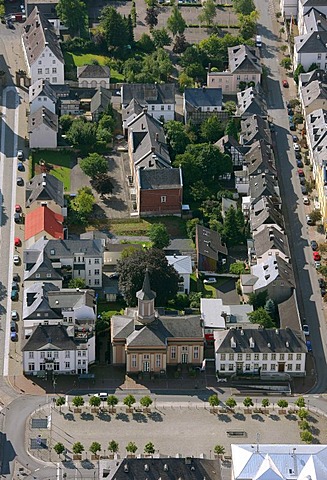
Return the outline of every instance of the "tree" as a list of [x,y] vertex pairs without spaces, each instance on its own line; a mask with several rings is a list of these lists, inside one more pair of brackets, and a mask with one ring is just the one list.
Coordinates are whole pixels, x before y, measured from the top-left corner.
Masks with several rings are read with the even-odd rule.
[[89,448],[89,450],[92,454],[97,456],[98,452],[101,451],[102,448],[100,443],[95,441],[96,442],[92,442]]
[[302,441],[308,444],[311,444],[313,440],[313,436],[311,432],[307,430],[304,430],[300,432],[300,437]]
[[154,454],[155,452],[154,444],[152,442],[148,442],[145,446],[144,449],[144,453],[150,455]]
[[180,11],[176,5],[175,4],[172,8],[171,14],[169,18],[167,20],[167,28],[170,30],[174,37],[178,34],[183,34],[186,28],[186,23]]
[[72,447],[73,453],[76,454],[80,454],[85,450],[83,444],[82,446],[81,442],[75,442]]
[[154,30],[151,32],[154,44],[157,48],[163,48],[164,46],[168,46],[171,44],[172,40],[168,33],[167,29],[164,26],[163,28]]
[[92,191],[89,187],[83,187],[78,190],[76,197],[71,200],[70,204],[72,209],[76,212],[83,217],[91,213],[93,209],[93,207],[95,200]]
[[134,396],[130,394],[126,396],[123,401],[124,405],[125,405],[129,408],[133,407],[132,406],[136,401]]
[[225,129],[225,135],[228,135],[232,137],[237,140],[238,140],[238,134],[239,134],[235,119],[234,118],[230,118],[227,123]]
[[152,404],[153,403],[152,399],[148,396],[145,396],[141,398],[140,401],[141,406],[143,406],[145,408],[149,408]]
[[310,219],[311,219],[313,223],[315,223],[321,220],[322,216],[320,211],[318,210],[313,210],[313,211],[309,213]]
[[244,262],[238,261],[230,265],[229,272],[232,274],[239,275],[244,274],[246,270]]
[[101,398],[99,396],[95,396],[95,395],[90,397],[89,402],[90,406],[95,407],[100,407],[101,402]]
[[118,398],[114,395],[109,395],[107,399],[107,402],[108,406],[112,408],[113,409],[118,403]]
[[119,448],[119,443],[114,440],[111,440],[108,445],[108,450],[113,453],[113,454],[118,452]]
[[218,117],[217,115],[212,115],[202,122],[200,131],[204,142],[213,143],[214,143],[222,137],[224,132],[224,128],[221,121]]
[[292,61],[290,57],[287,57],[283,58],[280,62],[280,66],[281,66],[287,70],[290,70],[292,65]]
[[303,396],[301,396],[294,402],[296,406],[300,408],[304,408],[306,404],[305,400]]
[[267,398],[263,398],[261,403],[262,405],[262,407],[267,408],[269,407],[270,403],[269,399]]
[[235,408],[237,404],[236,400],[232,397],[230,397],[226,400],[225,404],[228,408],[233,409]]
[[296,98],[294,99],[290,99],[289,102],[291,108],[294,109],[295,109],[295,108],[300,106],[300,101]]
[[217,394],[212,394],[214,395],[209,396],[208,400],[209,404],[211,407],[215,407],[219,406],[220,402]]
[[95,123],[89,122],[81,118],[76,118],[73,122],[71,126],[67,132],[66,135],[67,140],[74,146],[80,147],[81,146],[95,146],[97,138],[96,137],[96,132],[97,128]]
[[103,174],[101,175],[97,175],[96,177],[92,178],[91,182],[90,182],[92,186],[101,197],[112,194],[114,189],[114,186],[110,177],[108,174]]
[[[143,33],[140,38],[137,44],[138,49],[145,53],[152,53],[154,52],[156,47],[155,46],[154,42],[148,34],[144,33]],[[134,59],[128,59],[131,61],[136,60]]]
[[174,298],[177,294],[178,288],[179,275],[173,267],[169,265],[164,253],[162,250],[152,248],[148,250],[139,250],[118,262],[117,271],[119,275],[119,288],[123,295],[128,305],[136,305],[136,292],[142,288],[144,277],[147,268],[150,276],[151,289],[156,292],[156,305],[166,305],[167,301]]
[[164,124],[164,128],[168,141],[173,160],[176,156],[176,155],[184,153],[187,146],[190,142],[190,140],[185,130],[184,126],[181,122],[173,120],[169,120]]
[[307,72],[310,72],[315,70],[318,69],[318,65],[316,63],[312,63],[308,69]]
[[136,5],[135,0],[133,0],[132,3],[130,14],[131,16],[133,27],[134,28],[136,27],[137,23],[137,18]]
[[214,449],[214,453],[220,458],[221,456],[225,454],[225,448],[221,445],[215,445]]
[[86,287],[86,283],[84,279],[79,277],[75,277],[77,278],[72,278],[70,281],[69,279],[68,288],[75,289],[79,288],[80,289],[85,289]]
[[232,206],[227,210],[225,217],[222,232],[222,236],[225,243],[229,246],[233,246],[238,245],[244,243],[245,238],[244,231],[244,223],[241,222],[242,217],[244,222],[244,218],[241,210],[237,210]]
[[74,117],[72,115],[66,114],[59,117],[59,123],[61,130],[62,134],[66,134],[69,129],[74,121]]
[[272,299],[268,299],[264,307],[265,310],[272,319],[275,319],[276,313],[276,307],[275,303]]
[[309,426],[310,427],[308,422],[306,420],[302,420],[299,422],[299,426],[300,430],[309,430]]
[[253,293],[249,294],[249,298],[248,302],[251,306],[252,304],[254,309],[255,310],[261,307],[264,307],[266,303],[268,296],[268,292],[269,291],[265,290],[258,293]]
[[80,161],[80,166],[83,172],[88,176],[93,178],[99,175],[107,172],[108,168],[108,161],[103,156],[96,153],[90,153],[89,155]]
[[126,447],[126,451],[131,454],[135,454],[138,448],[135,443],[136,442],[129,442]]
[[184,34],[179,34],[181,35],[176,35],[175,38],[173,48],[173,52],[177,54],[180,54],[184,52],[188,46],[189,45]]
[[250,397],[246,397],[243,401],[243,405],[247,408],[252,407],[254,405],[252,399]]
[[286,400],[282,399],[281,399],[277,402],[277,406],[282,409],[286,409],[288,406],[288,402]]
[[261,307],[256,310],[247,314],[251,323],[260,325],[265,328],[273,328],[275,325],[273,320],[263,307]]
[[65,397],[64,397],[61,396],[56,399],[56,406],[59,407],[61,413],[61,408],[66,402]]
[[253,11],[248,15],[239,14],[238,16],[239,22],[239,27],[240,25],[239,31],[240,35],[246,40],[250,39],[254,36],[256,32],[258,16],[258,12],[257,11]]
[[201,24],[206,24],[204,25],[212,26],[213,23],[216,15],[216,5],[214,1],[215,0],[206,0],[202,5],[202,9],[201,13],[198,18]]
[[61,443],[59,442],[55,444],[53,448],[56,453],[60,456],[60,455],[66,451],[65,446]]
[[148,233],[149,238],[152,243],[154,248],[162,249],[168,246],[170,242],[170,240],[168,232],[166,226],[162,223],[153,223],[150,227]]
[[73,403],[74,407],[78,408],[83,406],[84,404],[84,400],[82,396],[75,396],[72,400],[72,405]]
[[196,226],[199,224],[201,224],[201,222],[199,218],[192,218],[186,222],[186,229],[188,238],[192,240],[193,242],[195,241],[196,233]]
[[248,15],[255,10],[255,5],[253,0],[232,0],[234,11],[239,14]]
[[294,80],[298,85],[299,79],[300,74],[301,74],[305,72],[304,68],[302,64],[298,64],[298,65],[295,70],[293,76]]
[[158,23],[158,11],[156,7],[153,6],[146,9],[145,23],[149,26],[150,30],[151,31]]
[[103,30],[108,50],[110,50],[125,47],[130,43],[130,34],[126,18],[119,14],[115,8],[110,6],[107,6],[102,9],[100,19],[100,26]]
[[76,36],[80,37],[84,37],[87,31],[88,21],[87,6],[83,0],[59,0],[59,1],[56,7],[56,11],[59,18],[62,22],[70,31],[72,37]]
[[237,107],[235,102],[231,100],[225,102],[224,106],[224,110],[228,112],[230,115],[234,115]]
[[300,419],[300,420],[304,420],[307,419],[307,418],[309,414],[308,410],[304,408],[300,408],[297,413],[297,414]]

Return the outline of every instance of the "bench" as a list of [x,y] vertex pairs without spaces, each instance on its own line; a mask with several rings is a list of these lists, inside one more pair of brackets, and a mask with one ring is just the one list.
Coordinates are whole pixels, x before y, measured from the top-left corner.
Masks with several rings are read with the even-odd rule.
[[244,431],[239,431],[235,430],[237,431],[228,431],[226,432],[228,437],[246,437],[247,435],[248,434]]

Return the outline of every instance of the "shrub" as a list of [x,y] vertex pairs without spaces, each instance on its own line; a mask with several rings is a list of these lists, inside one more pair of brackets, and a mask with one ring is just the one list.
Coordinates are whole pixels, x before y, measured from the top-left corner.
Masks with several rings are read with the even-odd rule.
[[302,441],[308,444],[311,444],[313,440],[313,436],[311,432],[307,430],[302,430],[300,434],[300,437]]

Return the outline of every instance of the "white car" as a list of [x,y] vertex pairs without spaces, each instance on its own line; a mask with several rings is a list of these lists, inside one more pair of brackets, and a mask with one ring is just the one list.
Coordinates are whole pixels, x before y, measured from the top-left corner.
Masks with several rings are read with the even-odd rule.
[[16,310],[12,310],[14,311],[11,311],[11,319],[14,320],[18,320],[18,314]]
[[293,144],[294,151],[300,151],[300,146],[296,143]]
[[212,277],[211,277],[207,279],[205,279],[203,283],[206,284],[211,284],[216,283],[216,278]]
[[309,199],[306,195],[305,197],[304,195],[303,200],[304,205],[309,205],[310,203]]
[[318,269],[321,267],[321,262],[319,261],[315,261],[315,268]]
[[304,324],[302,328],[303,331],[305,336],[309,336],[310,334],[309,330],[309,326],[305,324]]
[[101,393],[98,393],[93,396],[98,397],[102,400],[100,401],[106,401],[108,397],[108,394],[104,392],[99,392]]
[[18,150],[17,153],[17,159],[19,160],[23,160],[24,158],[24,152],[22,150]]
[[20,263],[20,257],[18,255],[14,255],[13,260],[14,264],[17,265]]

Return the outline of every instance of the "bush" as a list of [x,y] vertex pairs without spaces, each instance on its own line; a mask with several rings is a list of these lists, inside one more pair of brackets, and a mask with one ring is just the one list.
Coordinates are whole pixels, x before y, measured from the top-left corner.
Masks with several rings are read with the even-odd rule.
[[73,39],[69,40],[67,40],[61,44],[63,49],[63,50],[78,54],[79,53],[94,53],[94,54],[98,53],[98,50],[96,46],[92,41],[78,37],[74,37]]
[[299,428],[302,430],[309,430],[309,423],[305,420],[301,420],[299,423]]
[[311,432],[307,430],[302,430],[300,434],[300,437],[302,441],[308,444],[311,444],[313,440],[313,436]]

